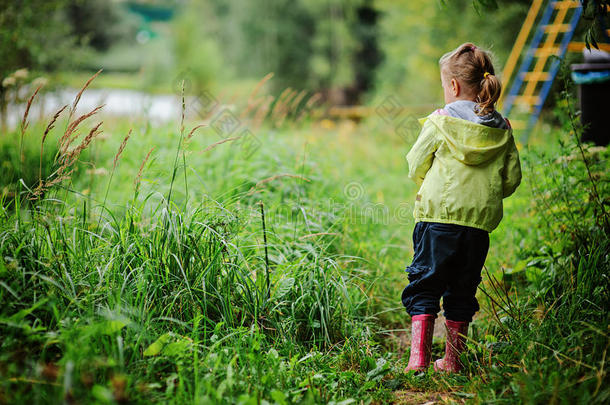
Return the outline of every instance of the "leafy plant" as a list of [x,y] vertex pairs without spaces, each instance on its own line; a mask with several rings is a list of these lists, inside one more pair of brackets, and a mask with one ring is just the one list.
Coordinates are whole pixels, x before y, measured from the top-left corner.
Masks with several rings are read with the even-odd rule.
[[533,212],[539,219],[534,235],[537,241],[520,253],[525,264],[520,270],[527,277],[498,280],[490,275],[488,296],[496,324],[493,335],[501,337],[495,343],[477,348],[481,357],[494,355],[496,359],[486,367],[482,377],[486,382],[474,384],[482,401],[512,400],[533,403],[605,403],[610,397],[610,392],[603,382],[606,378],[606,355],[609,340],[606,326],[610,320],[606,309],[610,303],[610,280],[607,273],[610,268],[610,245],[607,208],[610,185],[607,168],[610,154],[607,148],[596,148],[581,144],[582,128],[573,106],[574,102],[567,76],[564,71],[563,80],[564,86],[558,106],[558,113],[567,136],[559,141],[559,153],[552,155],[542,153],[532,154],[526,161],[532,184]]

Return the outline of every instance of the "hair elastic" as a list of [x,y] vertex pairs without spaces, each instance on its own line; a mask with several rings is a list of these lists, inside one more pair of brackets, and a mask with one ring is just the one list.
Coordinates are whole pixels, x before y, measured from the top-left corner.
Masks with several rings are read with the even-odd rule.
[[483,76],[485,78],[489,75],[491,74],[489,72],[485,72]]

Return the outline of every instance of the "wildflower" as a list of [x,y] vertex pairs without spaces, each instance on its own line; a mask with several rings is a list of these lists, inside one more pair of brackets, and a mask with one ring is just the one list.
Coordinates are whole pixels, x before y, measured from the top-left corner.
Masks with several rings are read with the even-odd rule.
[[88,169],[86,170],[86,174],[91,174],[97,176],[105,176],[108,174],[108,170],[107,169],[103,167],[99,167],[99,168]]
[[2,82],[2,86],[4,87],[8,87],[12,86],[16,84],[16,79],[12,76],[8,76],[10,77],[6,77]]
[[44,77],[38,77],[31,82],[32,86],[36,88],[46,86],[48,83],[48,79]]
[[28,77],[29,73],[27,68],[21,68],[23,69],[19,69],[12,74],[12,76],[16,79],[25,79]]

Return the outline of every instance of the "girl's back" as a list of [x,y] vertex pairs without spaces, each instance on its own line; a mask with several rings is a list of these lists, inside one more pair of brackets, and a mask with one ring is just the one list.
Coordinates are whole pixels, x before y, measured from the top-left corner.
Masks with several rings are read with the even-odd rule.
[[444,108],[436,111],[425,119],[422,131],[415,144],[407,156],[410,177],[421,187],[416,198],[414,213],[415,221],[450,223],[478,228],[490,232],[496,228],[502,218],[502,199],[513,193],[522,179],[518,154],[509,124],[494,107],[501,91],[501,84],[496,76],[489,55],[472,44],[463,44],[454,51],[443,56],[440,61],[442,82],[446,104]]
[[451,223],[483,229],[489,232],[496,228],[502,217],[502,199],[512,193],[518,185],[521,177],[518,156],[511,130],[505,122],[495,119],[499,127],[495,128],[452,116],[440,114],[433,114],[426,119],[421,133],[416,143],[407,156],[409,167],[409,176],[421,186],[416,198],[414,213],[416,221]]

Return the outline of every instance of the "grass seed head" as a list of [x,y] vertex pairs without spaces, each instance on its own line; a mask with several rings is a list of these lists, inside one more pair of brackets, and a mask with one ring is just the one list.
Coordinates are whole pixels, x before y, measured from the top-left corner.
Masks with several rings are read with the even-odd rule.
[[61,153],[65,153],[73,142],[78,137],[78,133],[74,135],[73,134],[78,126],[85,120],[99,112],[105,105],[102,105],[97,107],[88,113],[82,115],[70,123],[66,129],[65,133],[62,136],[59,141],[59,148]]
[[139,191],[139,188],[143,171],[145,166],[148,161],[151,154],[154,151],[155,147],[152,147],[148,152],[141,164],[138,171],[136,178],[134,180],[134,185],[136,193]]
[[39,85],[31,96],[28,100],[21,124],[21,128],[22,136],[23,136],[28,125],[27,118],[28,117],[31,106],[34,99],[42,87],[42,85]]
[[92,81],[101,73],[103,69],[100,69],[90,78],[87,81],[77,94],[73,103],[72,108],[70,114],[71,116],[75,111],[77,106],[83,93],[87,88]]
[[124,150],[133,130],[131,128],[128,133],[123,140],[114,158],[113,163],[113,171],[116,166],[121,155]]
[[45,129],[41,142],[44,144],[45,141],[49,133],[54,127],[54,125],[58,118],[61,114],[68,106],[69,105],[64,105],[63,107],[56,112]]

